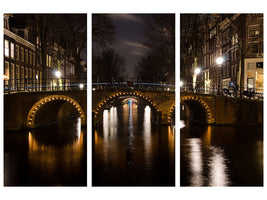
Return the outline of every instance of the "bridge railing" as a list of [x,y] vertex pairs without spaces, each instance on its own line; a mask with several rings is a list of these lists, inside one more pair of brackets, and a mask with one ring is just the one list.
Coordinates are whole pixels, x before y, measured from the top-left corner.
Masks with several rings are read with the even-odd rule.
[[56,78],[46,79],[46,84],[43,84],[42,80],[32,78],[32,79],[26,78],[28,79],[14,79],[4,80],[4,92],[5,94],[9,93],[24,92],[28,92],[49,91],[59,91],[80,90],[87,90],[87,81],[85,80],[81,80],[66,78]]
[[92,88],[93,90],[110,89],[118,89],[122,90],[127,89],[138,90],[157,91],[164,91],[171,92],[175,91],[175,85],[170,84],[158,83],[148,83],[130,82],[115,82],[111,83],[92,83]]
[[254,99],[263,100],[263,89],[259,89],[253,88],[249,85],[244,86],[246,87],[241,87],[226,85],[215,85],[215,84],[210,86],[202,87],[197,84],[196,85],[194,88],[192,84],[186,84],[180,87],[180,89],[181,92],[193,93],[200,94],[219,95],[231,97],[237,97],[241,98]]

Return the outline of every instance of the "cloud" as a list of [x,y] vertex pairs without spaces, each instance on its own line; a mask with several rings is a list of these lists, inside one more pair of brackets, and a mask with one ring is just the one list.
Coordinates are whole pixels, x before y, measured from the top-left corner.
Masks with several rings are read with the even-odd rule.
[[138,16],[131,14],[110,14],[110,17],[115,20],[118,20],[126,22],[131,21],[129,22],[143,23],[142,18],[141,20]]
[[130,40],[123,40],[122,42],[123,44],[131,47],[145,49],[149,49],[149,48],[141,43],[129,41]]

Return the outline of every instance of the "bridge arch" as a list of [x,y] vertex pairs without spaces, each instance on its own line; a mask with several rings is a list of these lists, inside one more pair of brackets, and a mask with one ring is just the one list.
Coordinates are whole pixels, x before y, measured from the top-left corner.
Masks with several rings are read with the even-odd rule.
[[27,118],[27,127],[30,128],[34,128],[36,127],[35,120],[37,112],[45,105],[50,102],[57,101],[62,101],[70,103],[76,110],[78,112],[81,119],[81,124],[84,125],[86,124],[86,117],[85,113],[80,105],[77,101],[70,97],[65,95],[49,95],[51,96],[44,97],[36,102],[31,108],[28,113]]
[[115,94],[110,95],[112,96],[107,97],[99,103],[96,109],[95,113],[95,117],[98,117],[99,114],[102,113],[103,109],[107,106],[107,104],[111,102],[117,98],[129,96],[131,96],[135,97],[140,98],[146,102],[148,103],[148,104],[152,109],[153,110],[158,112],[159,110],[157,106],[153,100],[149,97],[146,96],[140,92],[119,92]]
[[206,102],[199,98],[195,96],[191,96],[191,95],[189,96],[184,96],[180,98],[180,101],[181,105],[184,101],[184,103],[191,102],[196,105],[199,105],[201,109],[202,108],[205,112],[205,116],[204,123],[210,124],[214,123],[214,115],[213,117],[212,112],[210,108]]

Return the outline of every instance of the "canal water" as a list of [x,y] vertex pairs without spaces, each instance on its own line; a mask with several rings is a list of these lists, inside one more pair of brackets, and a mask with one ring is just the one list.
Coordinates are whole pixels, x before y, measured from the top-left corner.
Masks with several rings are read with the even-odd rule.
[[180,154],[180,180],[181,186],[263,186],[263,131],[262,126],[204,126],[188,125],[188,124],[180,130]]
[[4,133],[4,185],[7,186],[87,186],[87,141],[86,128],[81,128],[81,122],[80,118],[74,118],[66,120],[47,126],[46,126],[29,131],[7,132]]
[[153,125],[151,119],[151,111],[149,106],[143,107],[130,102],[116,107],[112,107],[108,110],[105,110],[103,114],[103,125],[94,130],[93,135],[93,141],[92,180],[93,186],[174,186],[175,182],[175,138],[174,129],[169,126],[158,127]]

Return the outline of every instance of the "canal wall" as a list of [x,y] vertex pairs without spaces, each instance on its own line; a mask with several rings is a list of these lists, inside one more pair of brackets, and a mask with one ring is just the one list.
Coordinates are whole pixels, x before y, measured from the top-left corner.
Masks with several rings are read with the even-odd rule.
[[262,124],[263,122],[263,101],[253,100],[238,98],[232,98],[221,96],[216,96],[214,104],[216,109],[215,116],[215,124],[218,125],[223,125],[228,124],[235,125],[253,125]]

